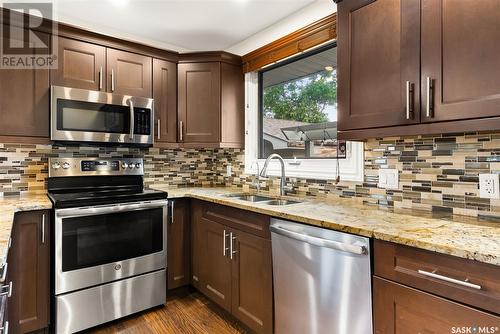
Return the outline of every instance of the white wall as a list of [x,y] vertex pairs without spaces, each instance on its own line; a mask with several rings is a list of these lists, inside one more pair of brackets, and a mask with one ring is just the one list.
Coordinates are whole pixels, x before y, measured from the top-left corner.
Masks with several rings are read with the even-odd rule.
[[276,23],[229,48],[224,50],[238,55],[244,55],[252,51],[304,27],[333,13],[336,12],[336,4],[331,0],[318,0],[310,5],[294,13],[282,20]]

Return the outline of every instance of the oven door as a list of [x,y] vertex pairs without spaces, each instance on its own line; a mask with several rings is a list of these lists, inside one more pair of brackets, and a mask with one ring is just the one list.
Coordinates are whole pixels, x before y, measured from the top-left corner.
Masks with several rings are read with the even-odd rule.
[[153,107],[153,99],[120,95],[116,94],[65,87],[51,86],[51,140],[58,141],[94,142],[149,145],[153,143],[153,124],[154,120]]
[[166,268],[166,244],[167,200],[162,200],[101,206],[61,209],[55,210],[55,291],[56,295],[161,269]]

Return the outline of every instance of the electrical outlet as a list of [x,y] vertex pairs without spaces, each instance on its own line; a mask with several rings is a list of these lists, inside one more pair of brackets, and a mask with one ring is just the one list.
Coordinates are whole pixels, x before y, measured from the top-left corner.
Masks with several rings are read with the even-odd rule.
[[396,169],[379,169],[379,177],[378,186],[379,188],[392,189],[398,189],[399,185],[399,171]]
[[227,177],[231,177],[232,175],[232,165],[228,164],[230,165],[227,165],[226,170],[226,175]]
[[500,198],[499,178],[499,174],[479,174],[479,178],[480,198],[491,198],[496,199]]

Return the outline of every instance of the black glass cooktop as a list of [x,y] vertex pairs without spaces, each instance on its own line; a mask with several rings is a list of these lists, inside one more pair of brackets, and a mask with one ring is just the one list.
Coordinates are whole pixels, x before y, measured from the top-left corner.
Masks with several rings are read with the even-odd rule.
[[129,202],[167,199],[168,194],[165,192],[149,189],[135,190],[126,189],[126,190],[107,189],[109,190],[81,191],[83,192],[63,192],[51,193],[49,190],[49,196],[55,208],[64,208],[90,206],[122,203]]

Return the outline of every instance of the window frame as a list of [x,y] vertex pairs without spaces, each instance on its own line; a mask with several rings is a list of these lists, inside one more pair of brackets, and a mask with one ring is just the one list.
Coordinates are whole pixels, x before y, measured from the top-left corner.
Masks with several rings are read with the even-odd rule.
[[[362,182],[364,178],[364,147],[362,142],[347,142],[347,154],[346,158],[338,159],[338,165],[341,172],[337,174],[337,158],[285,159],[286,173],[286,177],[311,179],[320,180],[335,180],[338,174],[342,181]],[[259,158],[259,151],[262,139],[261,132],[262,123],[261,110],[261,102],[259,84],[259,73],[256,71],[245,74],[245,175],[257,174],[256,161],[260,171],[264,164],[265,159]],[[272,160],[268,167],[268,175],[273,176],[280,176],[280,163],[276,160]],[[264,67],[270,70],[278,64],[281,65],[286,61],[295,61],[300,54],[283,60],[272,65]],[[314,48],[318,49],[324,46],[332,47],[331,42]],[[304,51],[307,55],[311,55],[311,53]]]
[[[259,159],[264,159],[260,157],[263,150],[264,143],[263,128],[263,93],[264,89],[259,88],[263,86],[263,77],[264,73],[287,65],[300,60],[337,47],[337,41],[335,40],[327,43],[314,48],[292,56],[286,58],[280,61],[265,67],[257,71],[258,75],[258,99],[259,121],[259,132],[258,155]],[[301,160],[307,160],[318,159],[323,160],[332,159],[336,159],[338,158],[307,157]],[[344,157],[342,157],[338,159],[344,159]]]

